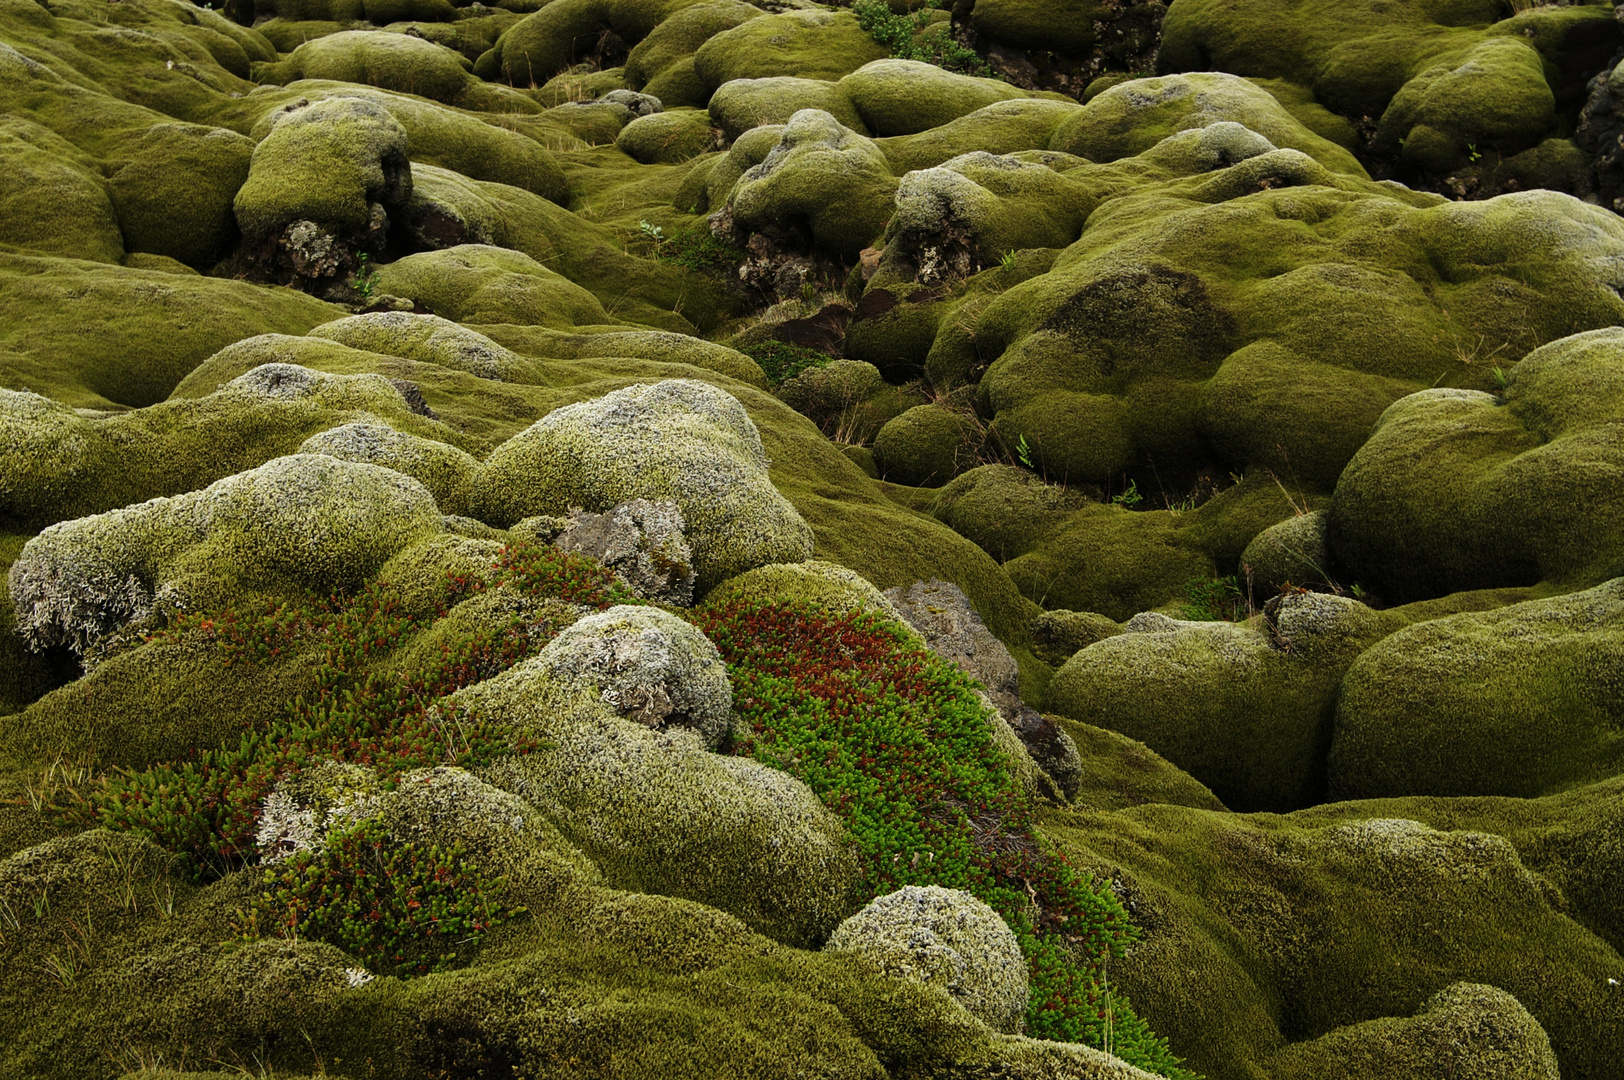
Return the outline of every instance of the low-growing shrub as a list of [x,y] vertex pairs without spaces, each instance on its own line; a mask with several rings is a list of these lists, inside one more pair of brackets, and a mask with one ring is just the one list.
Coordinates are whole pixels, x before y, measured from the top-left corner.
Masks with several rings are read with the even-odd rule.
[[484,934],[523,909],[505,909],[500,902],[503,880],[489,878],[468,862],[463,847],[424,843],[402,844],[393,842],[382,822],[374,818],[330,830],[320,849],[300,851],[263,871],[261,887],[249,909],[239,913],[244,939],[275,935],[325,940],[363,961],[372,973],[406,976],[445,970],[476,949]]
[[846,824],[859,846],[871,898],[907,885],[936,885],[970,891],[999,912],[1015,932],[1029,963],[1032,990],[1026,1028],[1032,1036],[1110,1046],[1122,1058],[1171,1076],[1183,1075],[1171,1053],[1104,984],[1104,963],[1121,954],[1136,932],[1109,885],[1075,869],[1041,837],[1032,823],[1032,809],[994,739],[991,717],[962,670],[923,650],[899,625],[868,614],[829,615],[810,606],[739,600],[694,616],[727,663],[734,685],[734,707],[750,727],[735,749],[801,778]]

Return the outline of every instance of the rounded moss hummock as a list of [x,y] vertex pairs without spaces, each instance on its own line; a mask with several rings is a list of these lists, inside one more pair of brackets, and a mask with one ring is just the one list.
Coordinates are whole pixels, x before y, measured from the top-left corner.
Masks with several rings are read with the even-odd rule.
[[891,213],[898,182],[880,148],[821,109],[802,109],[791,116],[776,145],[763,160],[742,175],[727,200],[734,228],[744,233],[759,232],[790,234],[804,227],[814,247],[831,254],[849,257],[868,245],[881,233]]
[[130,623],[153,618],[167,606],[184,602],[221,604],[236,589],[280,582],[318,589],[354,588],[411,541],[443,531],[441,514],[428,490],[419,482],[392,470],[315,453],[284,457],[214,483],[206,489],[53,525],[29,542],[9,572],[11,596],[19,614],[19,629],[37,650],[63,644],[83,656],[91,653]]
[[1465,1080],[1559,1080],[1561,1071],[1545,1030],[1516,998],[1502,989],[1478,983],[1458,982],[1433,995],[1412,1018],[1381,1018],[1337,1029],[1310,1041],[1289,1045],[1268,1060],[1269,1075],[1277,1080],[1404,1080],[1419,1076],[1444,1076]]
[[731,724],[732,689],[726,669],[714,645],[692,625],[657,608],[623,605],[587,616],[561,632],[538,655],[537,662],[559,683],[573,687],[591,686],[600,692],[603,701],[619,714],[652,729],[688,729],[694,731],[706,747],[718,746]]
[[390,311],[351,316],[320,325],[311,330],[309,336],[327,339],[357,349],[435,364],[488,379],[500,380],[524,360],[520,356],[485,336],[437,315]]
[[812,552],[812,530],[770,480],[758,430],[738,400],[720,389],[690,379],[630,386],[597,399],[558,409],[492,451],[477,481],[479,516],[492,523],[511,524],[529,516],[564,513],[575,507],[599,513],[632,499],[672,500],[681,508],[697,574],[696,592],[700,594],[728,576],[768,563],[804,561]]
[[410,199],[412,186],[406,131],[382,105],[357,98],[331,98],[276,114],[274,125],[254,150],[247,179],[234,198],[235,214],[247,245],[252,249],[299,221],[310,222],[350,246],[380,247],[382,238],[374,236],[380,210],[386,230],[389,210],[403,208]]
[[973,416],[936,404],[924,404],[912,408],[886,423],[876,435],[873,448],[876,464],[885,478],[893,482],[913,486],[940,486],[976,465],[983,434]]
[[881,615],[905,624],[902,614],[880,590],[854,571],[830,562],[812,560],[807,562],[761,566],[731,578],[714,588],[705,596],[705,606],[716,609],[735,601],[802,603],[818,607],[834,617],[860,611]]
[[335,427],[310,437],[298,448],[300,454],[324,454],[348,461],[368,463],[395,470],[419,481],[427,488],[442,511],[447,514],[461,514],[466,506],[468,485],[480,463],[467,452],[442,442],[400,431],[380,421],[362,420]]
[[996,912],[970,893],[938,886],[907,886],[873,900],[861,911],[842,922],[829,939],[826,949],[859,952],[893,976],[942,988],[974,1016],[1001,1032],[1018,1032],[1022,1026],[1029,998],[1027,967],[1015,935]]
[[1375,644],[1352,664],[1341,687],[1330,754],[1330,795],[1342,799],[1408,795],[1529,797],[1617,774],[1623,757],[1618,735],[1624,714],[1624,577],[1585,591],[1481,612],[1467,612],[1410,625]]

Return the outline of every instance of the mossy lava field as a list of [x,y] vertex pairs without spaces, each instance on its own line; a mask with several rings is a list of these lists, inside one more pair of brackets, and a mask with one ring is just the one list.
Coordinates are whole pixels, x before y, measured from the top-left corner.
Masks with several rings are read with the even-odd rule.
[[1579,0],[223,0],[0,0],[0,1080],[1624,1080],[1624,13]]

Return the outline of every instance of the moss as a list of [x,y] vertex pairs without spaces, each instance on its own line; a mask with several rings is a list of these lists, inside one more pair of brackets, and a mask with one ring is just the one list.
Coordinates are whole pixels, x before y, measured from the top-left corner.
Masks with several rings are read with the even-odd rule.
[[1026,96],[1007,83],[948,72],[935,65],[910,60],[884,59],[870,62],[839,81],[838,86],[856,108],[868,130],[878,136],[905,136],[936,128],[995,103]]
[[[300,333],[341,313],[339,309],[296,292],[255,288],[244,283],[79,262],[0,255],[0,375],[10,387],[44,393],[72,407],[144,406],[163,399],[196,364],[226,344],[252,334],[268,332]],[[122,313],[118,319],[104,318],[109,310]]]
[[1019,97],[986,105],[967,114],[913,134],[875,140],[899,174],[914,169],[929,168],[966,153],[981,151],[1001,155],[1023,151],[1048,149],[1057,127],[1079,112],[1076,103]]
[[1076,745],[1082,766],[1080,783],[1071,798],[1071,806],[1113,811],[1139,805],[1163,804],[1215,810],[1226,809],[1208,788],[1143,743],[1120,733],[1055,715],[1049,718],[1060,726]]
[[538,87],[574,64],[591,59],[617,58],[614,53],[640,41],[669,15],[691,5],[693,0],[657,0],[651,3],[632,0],[565,0],[544,5],[502,34],[494,47],[480,58],[474,70],[482,79],[501,79],[514,86]]
[[700,82],[693,66],[693,55],[709,38],[762,15],[761,9],[735,0],[710,0],[686,7],[665,19],[629,52],[625,66],[628,85],[658,95],[667,106],[705,107],[711,89]]
[[1377,586],[1393,599],[1414,599],[1455,590],[1532,584],[1543,579],[1590,584],[1620,573],[1620,514],[1606,509],[1618,499],[1621,464],[1612,450],[1624,396],[1615,361],[1624,339],[1616,330],[1601,330],[1562,339],[1531,353],[1513,369],[1501,398],[1483,392],[1434,390],[1411,395],[1388,409],[1339,482],[1330,507],[1332,550],[1359,580]]
[[1267,595],[1289,585],[1311,587],[1332,584],[1332,562],[1327,543],[1328,517],[1324,510],[1291,516],[1261,532],[1247,546],[1241,557],[1242,564],[1258,592]]
[[888,54],[885,48],[874,41],[849,12],[807,9],[755,18],[712,36],[695,52],[694,67],[699,79],[713,90],[734,79],[756,79],[782,76],[834,80]]
[[801,110],[784,128],[778,144],[753,168],[740,177],[727,201],[735,227],[745,232],[769,231],[792,236],[803,231],[817,249],[832,255],[848,256],[867,246],[881,232],[890,213],[897,184],[883,156],[869,140],[842,126],[832,115],[816,110]]
[[619,715],[654,730],[692,730],[708,749],[721,744],[731,724],[732,694],[726,671],[714,645],[690,624],[656,608],[619,606],[585,617],[564,630],[537,655],[538,666],[563,688],[597,690],[602,701]]
[[1140,154],[1171,134],[1221,121],[1238,122],[1278,147],[1300,150],[1334,171],[1362,178],[1364,171],[1350,152],[1317,135],[1300,123],[1267,91],[1242,78],[1218,71],[1131,81],[1114,86],[1095,97],[1054,131],[1049,148],[1082,156],[1093,161],[1112,161]]
[[202,271],[214,266],[238,238],[232,202],[248,175],[254,144],[247,138],[225,129],[186,124],[155,124],[122,146],[110,164],[108,187],[129,250],[168,256]]
[[729,140],[734,140],[751,129],[768,125],[784,125],[801,109],[814,109],[830,114],[842,125],[864,136],[870,134],[859,114],[840,85],[817,79],[786,76],[761,78],[737,78],[722,84],[711,97],[708,106],[710,117]]
[[460,579],[468,581],[484,577],[498,562],[502,544],[499,533],[487,538],[448,535],[434,536],[407,546],[390,558],[377,573],[377,580],[388,583],[398,595],[403,610],[410,616],[425,619],[436,615],[446,604],[448,580]]
[[630,498],[673,499],[683,511],[701,593],[725,577],[767,563],[801,560],[812,553],[806,524],[767,478],[759,434],[740,404],[727,394],[692,381],[669,381],[650,386],[633,386],[593,402],[557,410],[492,453],[478,483],[481,517],[506,523],[539,513],[559,513],[575,505],[598,513]]
[[1117,622],[1097,613],[1072,611],[1058,609],[1046,611],[1033,620],[1031,631],[1034,651],[1045,662],[1058,667],[1082,649],[1096,642],[1122,633],[1122,628]]
[[448,104],[464,103],[471,96],[468,62],[455,51],[423,39],[403,34],[376,33],[356,30],[327,35],[300,45],[284,59],[256,70],[256,77],[264,82],[285,83],[308,78],[379,86],[383,89],[430,98]]
[[608,360],[618,357],[633,357],[661,364],[685,365],[757,387],[765,387],[768,379],[754,360],[735,349],[684,334],[647,330],[625,330],[606,328],[599,332],[565,335],[505,327],[500,330],[492,329],[530,352],[571,359]]
[[[996,156],[978,151],[953,158],[936,167],[905,174],[896,195],[896,210],[886,230],[886,240],[911,253],[922,281],[931,282],[998,264],[1008,253],[1027,248],[1064,248],[1075,240],[1096,204],[1093,191],[1069,182],[1038,154]],[[889,248],[888,257],[901,253]]]
[[712,589],[704,598],[706,608],[719,609],[736,601],[770,601],[794,604],[803,603],[817,607],[836,617],[858,611],[875,612],[903,622],[902,617],[890,600],[856,572],[833,563],[812,560],[801,563],[773,564],[756,568],[731,578]]
[[1057,671],[1046,696],[1047,708],[1081,722],[1110,729],[1142,741],[1209,787],[1225,804],[1239,809],[1288,810],[1312,804],[1322,797],[1338,687],[1348,667],[1381,630],[1364,606],[1338,598],[1290,597],[1282,604],[1272,631],[1228,624],[1183,623],[1161,617],[1139,616],[1125,634],[1107,638],[1078,652]]
[[[280,91],[256,108],[250,134],[263,141],[281,113],[275,110],[303,99],[318,103],[333,97],[363,100],[386,110],[406,132],[412,160],[458,172],[469,178],[517,187],[558,204],[568,200],[568,187],[558,159],[535,138],[441,104],[363,86],[308,80],[296,91]],[[508,116],[506,124],[520,126],[520,116]]]
[[512,250],[486,245],[468,244],[441,251],[416,254],[379,268],[376,288],[384,292],[409,298],[446,318],[467,323],[519,322],[562,329],[584,324],[603,324],[613,321],[592,293],[528,256]]
[[1059,53],[1086,53],[1095,43],[1104,23],[1110,19],[1111,9],[1092,0],[1066,0],[1056,5],[1047,5],[1027,0],[991,0],[975,8],[971,21],[975,31],[996,42],[1022,49],[1049,50]]
[[64,645],[90,655],[128,623],[146,621],[169,605],[219,603],[221,591],[275,582],[340,589],[357,585],[410,540],[442,529],[438,508],[423,485],[391,470],[303,453],[219,481],[202,491],[53,525],[27,545],[9,575],[13,601],[23,613],[18,626],[36,648]]
[[4,161],[4,179],[0,186],[0,243],[16,250],[117,264],[124,252],[124,240],[105,184],[94,161],[50,130],[16,116],[7,116],[0,125],[0,161]]
[[876,899],[840,924],[827,942],[826,949],[854,952],[867,958],[893,976],[943,987],[971,1014],[998,1031],[1019,1031],[1029,1001],[1025,965],[1015,935],[995,911],[969,893],[932,886],[906,886]]
[[682,162],[713,150],[717,144],[709,115],[700,111],[675,110],[636,118],[627,125],[616,140],[616,146],[635,159],[646,164]]
[[939,486],[973,466],[980,449],[983,433],[973,418],[934,403],[913,407],[884,425],[874,437],[875,462],[883,475],[894,482],[920,486]]
[[282,114],[255,149],[248,177],[234,199],[235,213],[247,244],[256,246],[298,221],[313,221],[343,239],[365,236],[373,222],[373,206],[399,210],[411,196],[411,184],[406,131],[383,107],[361,99],[327,99]]
[[1410,383],[1321,364],[1269,342],[1258,342],[1230,354],[1202,390],[1198,425],[1227,460],[1265,465],[1326,492],[1368,437],[1385,408],[1414,389]]
[[1546,1033],[1515,997],[1497,988],[1483,984],[1457,983],[1432,996],[1414,1017],[1374,1020],[1341,1028],[1310,1042],[1290,1046],[1271,1058],[1272,1074],[1283,1078],[1368,1078],[1378,1080],[1442,1071],[1485,1077],[1527,1077],[1531,1080],[1555,1080],[1561,1074]]
[[334,341],[358,350],[397,356],[467,372],[482,378],[501,380],[506,376],[521,376],[526,364],[522,357],[483,335],[438,316],[391,312],[381,312],[344,318],[315,327],[309,336]]
[[1500,794],[1526,797],[1615,774],[1619,767],[1619,679],[1622,582],[1617,581],[1555,599],[1535,600],[1483,613],[1464,613],[1411,625],[1373,647],[1352,666],[1343,685],[1331,755],[1331,790],[1337,797],[1424,794]]
[[850,909],[858,869],[839,825],[798,780],[753,762],[707,754],[691,732],[655,732],[611,712],[593,691],[575,692],[549,678],[543,656],[452,698],[453,704],[519,725],[552,745],[492,770],[489,778],[535,804],[600,866],[608,882],[619,887],[697,900],[736,915],[759,932],[793,943],[819,942]]
[[300,454],[322,454],[342,460],[377,465],[408,475],[423,484],[443,513],[459,514],[466,508],[470,483],[479,466],[478,459],[455,447],[401,431],[380,422],[357,421],[329,429],[306,440],[299,448]]
[[1456,60],[1425,69],[1407,82],[1384,112],[1371,148],[1374,153],[1401,154],[1406,163],[1427,173],[1443,173],[1468,162],[1469,156],[1494,148],[1507,156],[1538,143],[1555,125],[1555,98],[1545,76],[1543,59],[1533,45],[1517,38],[1501,37],[1481,42]]
[[811,420],[835,441],[843,444],[871,442],[884,424],[907,409],[909,396],[885,383],[878,369],[872,365],[851,360],[836,360],[825,364],[807,368],[782,382],[777,391],[780,398]]

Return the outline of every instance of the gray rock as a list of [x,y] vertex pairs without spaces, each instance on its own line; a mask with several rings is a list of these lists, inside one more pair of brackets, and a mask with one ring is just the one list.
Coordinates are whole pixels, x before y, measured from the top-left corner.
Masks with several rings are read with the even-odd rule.
[[634,499],[618,505],[602,515],[577,510],[570,514],[567,525],[552,542],[561,550],[586,554],[611,570],[639,596],[683,606],[692,604],[696,576],[691,549],[684,535],[684,519],[676,502]]
[[729,728],[731,717],[731,686],[725,667],[714,645],[690,624],[654,607],[618,606],[582,619],[562,632],[538,656],[541,666],[554,678],[571,685],[592,685],[600,691],[602,700],[622,716],[651,728],[688,728],[696,732],[705,746],[715,747]]

